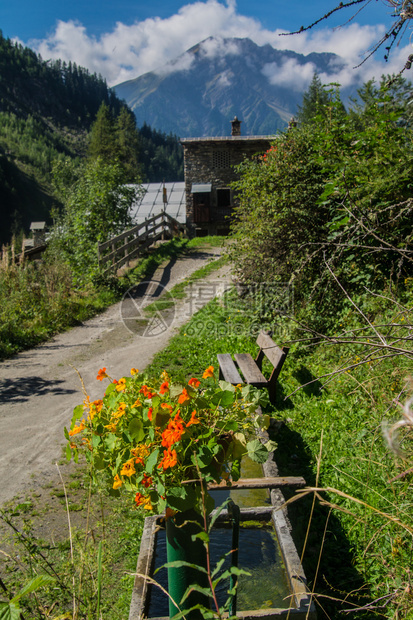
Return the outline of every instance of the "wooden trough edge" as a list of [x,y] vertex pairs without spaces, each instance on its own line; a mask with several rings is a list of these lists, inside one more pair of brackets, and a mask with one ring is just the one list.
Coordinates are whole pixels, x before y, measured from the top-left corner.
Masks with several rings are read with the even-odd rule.
[[271,477],[259,478],[241,479],[228,485],[226,484],[208,484],[208,490],[220,491],[218,490],[227,491],[246,489],[259,489],[266,488],[270,489],[287,487],[296,488],[302,488],[306,486],[306,480],[302,477],[283,477],[273,476]]

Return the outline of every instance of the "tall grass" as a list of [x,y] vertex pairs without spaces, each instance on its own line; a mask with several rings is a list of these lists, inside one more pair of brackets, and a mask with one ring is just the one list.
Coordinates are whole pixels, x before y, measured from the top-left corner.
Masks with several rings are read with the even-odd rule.
[[16,353],[45,341],[54,335],[76,325],[121,299],[127,289],[141,280],[150,277],[154,270],[163,262],[195,249],[200,245],[222,244],[222,238],[197,240],[175,239],[149,251],[140,259],[136,265],[121,277],[97,277],[81,289],[74,288],[70,266],[61,259],[58,254],[50,251],[42,261],[29,262],[15,259],[21,250],[13,243],[8,247],[3,247],[0,259],[0,359],[6,358]]
[[[398,456],[389,448],[383,433],[383,422],[390,424],[402,416],[402,406],[410,392],[411,357],[403,354],[360,364],[361,349],[353,344],[336,345],[312,339],[312,345],[292,344],[280,378],[276,405],[269,412],[284,422],[276,438],[278,445],[276,459],[281,475],[304,475],[309,488],[300,492],[286,495],[295,538],[321,618],[341,618],[347,613],[358,620],[370,618],[413,618],[411,572],[413,523],[412,474],[413,448],[411,426],[401,425],[399,439],[403,454]],[[243,301],[234,296],[226,300],[213,301],[190,321],[168,347],[155,358],[150,371],[156,374],[165,367],[171,375],[184,379],[195,376],[210,364],[216,366],[216,353],[257,352],[255,337],[258,327],[256,313]],[[274,321],[275,338],[281,346],[292,332],[288,320],[281,317]],[[393,314],[384,302],[382,314],[376,307],[377,324],[389,321]],[[412,341],[407,339],[411,323],[408,311],[403,322],[408,323],[402,347],[413,350]],[[348,371],[338,372],[344,361],[355,363]],[[327,386],[316,378],[329,374]],[[357,330],[357,318],[354,314],[352,327]]]

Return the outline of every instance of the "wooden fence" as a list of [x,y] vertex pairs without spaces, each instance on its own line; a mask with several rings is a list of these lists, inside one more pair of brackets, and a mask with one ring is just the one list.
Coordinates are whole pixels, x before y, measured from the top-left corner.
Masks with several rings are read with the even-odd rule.
[[160,239],[173,236],[181,232],[186,233],[186,227],[182,224],[163,211],[140,224],[103,243],[98,245],[98,257],[99,267],[104,275],[115,272],[121,267],[136,257],[145,249]]

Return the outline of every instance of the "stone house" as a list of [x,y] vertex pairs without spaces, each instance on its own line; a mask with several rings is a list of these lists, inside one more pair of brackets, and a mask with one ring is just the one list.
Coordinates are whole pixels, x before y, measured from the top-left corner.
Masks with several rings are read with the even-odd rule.
[[231,122],[232,128],[231,137],[186,138],[181,140],[184,152],[184,165],[187,225],[191,233],[196,236],[202,236],[219,234],[224,235],[229,233],[229,222],[236,199],[230,185],[238,178],[234,167],[241,163],[245,159],[266,151],[269,147],[275,136],[241,136],[241,122],[236,117]]

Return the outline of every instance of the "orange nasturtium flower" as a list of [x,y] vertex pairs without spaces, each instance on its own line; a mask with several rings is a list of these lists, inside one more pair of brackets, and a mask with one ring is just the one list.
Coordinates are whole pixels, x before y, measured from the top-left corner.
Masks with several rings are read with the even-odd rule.
[[143,385],[139,392],[143,394],[145,397],[146,398],[150,399],[154,397],[156,393],[157,392],[153,392],[145,385]]
[[185,431],[184,423],[180,415],[179,409],[174,418],[169,420],[167,428],[163,431],[162,436],[162,440],[161,445],[167,448],[171,447],[174,443],[178,442]]
[[121,485],[122,487],[123,482],[118,474],[116,474],[114,478],[113,486],[111,487],[114,489],[118,489]]
[[121,470],[121,475],[125,475],[129,477],[136,473],[136,471],[134,465],[134,460],[133,458],[124,463],[124,464]]
[[200,381],[199,380],[195,378],[191,378],[188,383],[191,387],[195,388],[195,389],[199,387],[200,383]]
[[142,404],[138,398],[135,402],[136,403],[133,403],[131,407],[134,408],[140,407]]
[[212,366],[210,366],[204,371],[203,376],[204,379],[209,378],[215,377],[214,376],[214,367]]
[[187,427],[191,426],[193,424],[199,424],[200,422],[200,420],[194,416],[196,416],[196,410],[194,410],[191,415],[191,417],[186,426]]
[[138,492],[135,497],[135,501],[137,506],[142,506],[145,508],[143,509],[151,510],[153,509],[150,498],[151,497],[147,497]]
[[99,414],[101,412],[103,405],[103,401],[100,399],[92,402],[89,406],[90,416],[92,421],[95,415],[95,414]]
[[82,420],[77,427],[75,425],[73,429],[69,431],[69,436],[73,436],[83,431],[86,425],[84,420]]
[[149,421],[152,421],[153,408],[151,406],[148,410],[147,416],[148,416]]
[[130,372],[132,376],[137,375],[139,372],[139,370],[135,368],[131,368]]
[[169,414],[172,414],[173,408],[169,403],[162,403],[161,406],[162,409],[168,410]]
[[178,399],[178,403],[183,405],[187,404],[190,400],[190,397],[185,387],[183,390],[181,394]]
[[104,368],[99,369],[96,379],[100,381],[101,381],[108,376],[106,372],[106,367],[102,367]]
[[146,488],[150,487],[153,482],[153,480],[146,472],[143,475],[142,485]]
[[160,387],[159,392],[161,395],[165,394],[165,392],[169,391],[169,383],[166,381],[164,381]]
[[172,467],[176,465],[178,461],[177,456],[176,450],[174,449],[173,448],[172,452],[170,447],[168,447],[168,449],[164,451],[164,455],[161,461],[158,466],[158,469],[162,467],[164,471],[167,469]]

